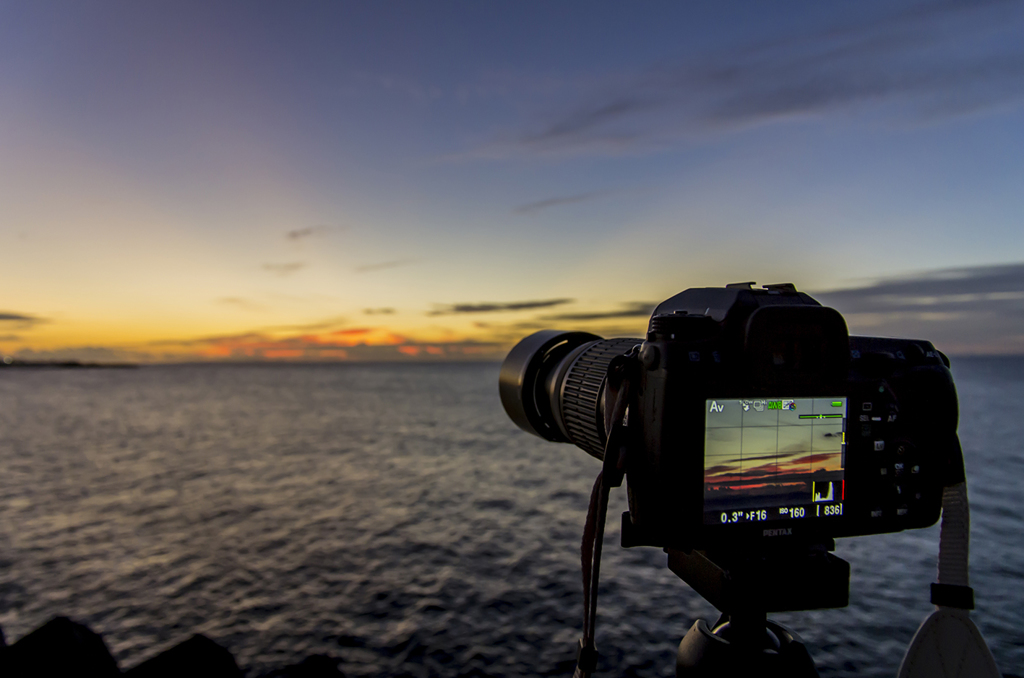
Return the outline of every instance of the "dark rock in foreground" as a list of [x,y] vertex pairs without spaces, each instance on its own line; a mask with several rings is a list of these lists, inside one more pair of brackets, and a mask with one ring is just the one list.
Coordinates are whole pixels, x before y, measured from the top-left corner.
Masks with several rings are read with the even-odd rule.
[[198,634],[127,671],[123,674],[132,678],[176,678],[180,676],[189,676],[193,678],[242,678],[243,675],[230,652],[205,636]]
[[57,617],[38,629],[25,636],[11,646],[0,648],[0,674],[14,678],[34,676],[79,676],[83,678],[104,678],[121,675],[119,668],[100,636],[87,628],[64,617]]
[[[40,676],[87,678],[106,678],[120,676],[135,678],[243,678],[243,674],[230,652],[200,633],[122,673],[101,637],[83,625],[62,617],[57,617],[8,647],[0,629],[0,674],[6,678],[26,678]],[[312,655],[298,664],[273,671],[265,678],[345,678],[338,666],[340,659],[323,655]]]

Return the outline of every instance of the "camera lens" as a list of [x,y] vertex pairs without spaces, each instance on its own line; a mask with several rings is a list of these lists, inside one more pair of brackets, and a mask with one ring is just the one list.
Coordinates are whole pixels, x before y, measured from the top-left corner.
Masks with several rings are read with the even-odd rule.
[[573,443],[599,459],[603,458],[605,441],[604,418],[604,386],[608,365],[614,357],[624,353],[643,340],[634,338],[605,340],[591,333],[545,330],[526,337],[510,351],[501,368],[499,388],[502,403],[509,417],[522,429],[550,441]]

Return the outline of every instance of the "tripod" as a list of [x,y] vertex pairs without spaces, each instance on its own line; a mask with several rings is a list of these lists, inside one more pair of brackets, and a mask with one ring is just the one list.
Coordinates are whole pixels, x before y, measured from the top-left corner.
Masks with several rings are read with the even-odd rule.
[[740,675],[790,676],[794,678],[818,677],[813,661],[802,642],[795,634],[767,618],[769,612],[791,611],[843,607],[848,604],[850,564],[828,552],[835,547],[832,539],[796,549],[762,551],[754,554],[685,552],[668,549],[670,569],[723,614],[713,628],[703,620],[696,621],[681,642],[678,650],[676,675],[681,678]]

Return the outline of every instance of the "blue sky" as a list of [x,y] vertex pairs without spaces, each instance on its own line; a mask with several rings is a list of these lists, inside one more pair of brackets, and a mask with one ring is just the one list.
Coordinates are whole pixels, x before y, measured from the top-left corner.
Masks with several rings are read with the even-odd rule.
[[530,329],[573,322],[598,333],[640,335],[652,305],[684,288],[748,280],[795,283],[846,313],[852,332],[918,335],[953,353],[1024,352],[1024,107],[1024,6],[1014,2],[617,4],[467,3],[0,3],[0,352],[39,357],[349,357],[497,355]]

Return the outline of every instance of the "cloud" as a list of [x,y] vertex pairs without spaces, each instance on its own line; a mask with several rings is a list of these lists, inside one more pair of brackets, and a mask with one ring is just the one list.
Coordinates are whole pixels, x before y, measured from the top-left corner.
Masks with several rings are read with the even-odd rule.
[[283,277],[291,275],[306,267],[308,265],[303,262],[289,262],[287,263],[263,263],[262,268],[279,276]]
[[5,329],[26,330],[30,329],[37,325],[50,322],[48,319],[24,313],[8,312],[0,311],[0,322]]
[[796,467],[803,466],[825,462],[834,462],[838,453],[815,453],[785,462],[788,470],[792,470]]
[[359,266],[354,269],[357,273],[363,273],[386,269],[400,267],[420,262],[419,260],[414,258],[405,258]]
[[148,345],[152,346],[175,347],[192,347],[229,341],[259,340],[264,339],[267,335],[257,332],[242,333],[225,335],[214,335],[184,339],[168,339],[151,341]]
[[340,316],[335,317],[309,323],[270,326],[263,328],[263,331],[279,332],[280,331],[293,331],[310,332],[336,328],[347,323],[347,318]]
[[586,331],[605,338],[618,337],[628,337],[643,341],[647,325],[647,316],[630,316],[635,319],[633,323],[616,322],[614,318],[602,323],[599,317],[596,323],[589,323],[581,327],[579,322],[571,320],[563,323],[546,316],[539,318],[510,323],[500,322],[474,322],[473,327],[485,331],[490,340],[500,343],[510,348],[526,336],[539,330],[552,329],[567,331]]
[[318,225],[304,228],[291,230],[286,233],[286,238],[293,241],[297,241],[314,236],[322,235],[331,230],[331,227],[326,225]]
[[333,336],[358,337],[362,337],[370,335],[377,328],[365,327],[361,327],[357,328],[351,328],[336,330],[330,333]]
[[521,205],[513,209],[513,214],[532,214],[553,207],[583,202],[608,195],[610,191],[606,190],[595,191],[565,196],[554,197]]
[[0,322],[8,321],[17,322],[25,322],[32,323],[41,321],[41,319],[30,315],[18,313],[4,312],[0,312]]
[[993,353],[997,354],[1024,353],[1024,263],[945,269],[882,279],[867,285],[812,294],[821,303],[835,308],[844,314],[852,333],[881,336],[898,336],[929,340],[946,353],[977,354]]
[[487,313],[489,312],[516,311],[541,308],[546,308],[573,302],[573,299],[561,298],[563,299],[540,300],[494,303],[467,304],[437,305],[436,309],[426,314],[432,316],[454,314]]
[[945,269],[879,280],[867,286],[822,293],[822,295],[843,304],[852,312],[875,312],[884,310],[914,311],[923,309],[932,310],[963,310],[965,305],[995,308],[1024,310],[1024,263]]
[[260,311],[265,309],[265,307],[257,303],[241,297],[225,297],[216,300],[218,304],[229,306],[249,311]]
[[[663,97],[654,97],[647,101],[642,101],[638,98],[617,96],[609,102],[603,101],[581,107],[576,111],[554,122],[541,132],[525,137],[523,141],[531,145],[540,145],[582,135],[628,117],[662,106],[664,102],[659,100]],[[636,137],[632,134],[621,134],[613,135],[617,141],[628,141]]]
[[799,117],[858,113],[867,108],[883,110],[892,118],[920,124],[1024,101],[1024,45],[1016,28],[1024,17],[1024,6],[1007,1],[983,3],[940,2],[878,17],[847,27],[774,40],[705,57],[663,62],[639,72],[609,75],[557,115],[549,115],[531,131],[510,132],[465,157],[497,157],[537,153],[578,154],[608,154],[661,150],[667,142]]
[[565,320],[576,321],[583,321],[641,317],[648,319],[659,302],[628,302],[617,310],[583,313],[568,313],[544,316],[540,319],[555,321]]
[[363,313],[367,315],[388,315],[396,313],[394,308],[384,307],[386,308],[367,308],[363,310]]

